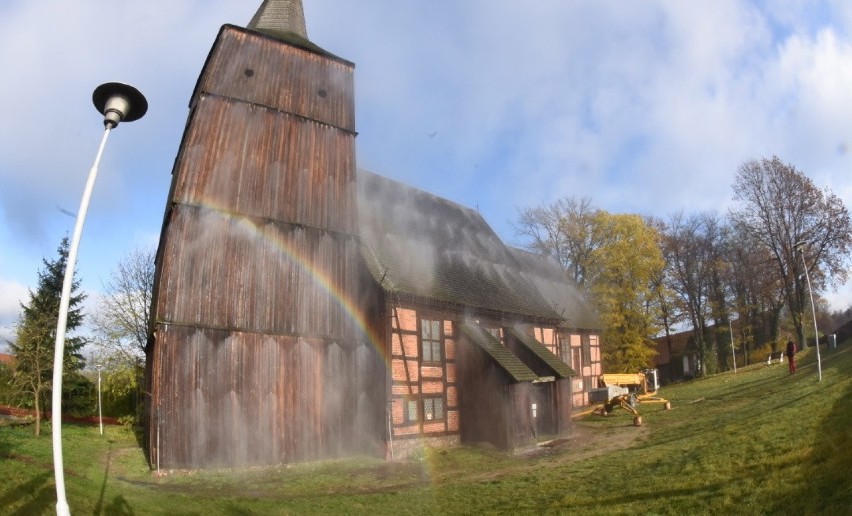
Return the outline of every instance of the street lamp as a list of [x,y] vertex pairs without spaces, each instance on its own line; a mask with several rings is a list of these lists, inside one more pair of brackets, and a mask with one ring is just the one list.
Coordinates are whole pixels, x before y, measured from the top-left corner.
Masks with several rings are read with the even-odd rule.
[[729,329],[730,333],[731,347],[733,362],[733,369],[735,374],[737,371],[736,357],[735,353],[734,342],[734,337],[732,329],[732,324],[730,320],[729,318]]
[[122,83],[112,82],[100,85],[94,90],[92,100],[97,110],[104,115],[103,123],[105,130],[93,165],[89,173],[77,215],[68,255],[60,303],[56,333],[52,390],[52,440],[55,478],[57,498],[56,511],[59,516],[70,515],[70,510],[66,499],[63,466],[61,439],[61,402],[64,347],[67,319],[74,274],[80,239],[99,165],[110,131],[123,121],[128,122],[141,118],[147,111],[147,101],[142,93],[132,86]]
[[102,409],[101,394],[101,376],[102,364],[99,363],[95,365],[98,373],[98,417],[99,421],[100,435],[103,435]]
[[814,300],[807,267],[804,257],[803,249],[805,244],[805,241],[800,241],[795,244],[796,251],[801,255],[809,293],[812,309],[814,330],[815,332],[815,338],[818,372],[818,379],[820,382],[822,378],[821,369],[821,362],[816,317]]

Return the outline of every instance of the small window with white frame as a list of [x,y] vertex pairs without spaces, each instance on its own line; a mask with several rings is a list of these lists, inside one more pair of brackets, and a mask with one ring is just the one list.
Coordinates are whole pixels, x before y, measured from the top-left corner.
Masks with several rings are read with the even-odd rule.
[[442,361],[441,337],[442,333],[441,331],[442,323],[438,320],[421,319],[421,361],[436,363]]
[[444,409],[443,398],[423,398],[423,407],[424,421],[444,420]]

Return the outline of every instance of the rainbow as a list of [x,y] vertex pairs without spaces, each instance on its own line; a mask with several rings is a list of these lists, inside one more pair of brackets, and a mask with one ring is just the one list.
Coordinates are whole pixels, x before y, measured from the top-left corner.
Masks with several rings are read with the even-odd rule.
[[187,207],[205,210],[205,215],[212,215],[232,223],[234,227],[251,237],[253,241],[261,242],[276,252],[282,259],[304,271],[313,282],[328,294],[330,300],[340,308],[347,318],[351,320],[362,334],[366,337],[369,344],[384,358],[385,366],[389,368],[390,355],[386,353],[384,343],[367,322],[362,314],[361,307],[345,292],[336,286],[331,277],[312,263],[309,257],[299,249],[291,245],[276,233],[265,232],[260,229],[256,221],[265,219],[253,219],[248,216],[236,214],[210,203],[203,204],[182,204]]

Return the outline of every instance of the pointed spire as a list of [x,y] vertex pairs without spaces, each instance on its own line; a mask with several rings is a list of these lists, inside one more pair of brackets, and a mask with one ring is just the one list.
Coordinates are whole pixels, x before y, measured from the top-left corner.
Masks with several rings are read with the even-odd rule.
[[264,32],[281,34],[286,33],[293,33],[307,40],[307,34],[302,0],[264,0],[247,26],[248,29]]

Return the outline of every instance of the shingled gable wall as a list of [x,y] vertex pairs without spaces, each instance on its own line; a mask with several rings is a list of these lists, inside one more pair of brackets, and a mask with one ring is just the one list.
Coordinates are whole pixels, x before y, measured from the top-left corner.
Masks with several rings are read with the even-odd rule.
[[188,122],[174,168],[157,261],[152,336],[148,352],[146,441],[151,464],[162,469],[248,466],[305,461],[359,454],[382,455],[386,435],[385,352],[370,335],[378,300],[360,254],[355,201],[354,65],[333,56],[258,32],[228,25],[221,28],[193,94]]

